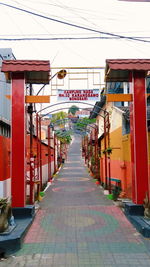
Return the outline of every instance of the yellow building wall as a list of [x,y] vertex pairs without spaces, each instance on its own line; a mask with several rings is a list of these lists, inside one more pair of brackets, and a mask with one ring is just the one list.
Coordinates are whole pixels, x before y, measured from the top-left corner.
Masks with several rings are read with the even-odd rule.
[[[131,165],[131,157],[130,138],[130,134],[122,135],[122,113],[119,109],[109,105],[108,112],[109,110],[110,118],[110,125],[111,123],[110,132],[110,147],[112,148],[112,152],[110,156],[111,178],[117,178],[121,180],[121,184],[123,193],[124,193],[124,197],[131,199],[132,199],[132,186]],[[100,161],[101,165],[100,175],[103,183],[104,181],[105,183],[105,155],[102,153]],[[150,131],[148,134],[148,148],[149,174],[149,182],[150,180]],[[104,138],[101,142],[101,150],[104,151]],[[103,119],[99,117],[99,120],[101,120],[101,126],[103,123]],[[108,169],[108,162],[107,164],[107,171]],[[108,144],[107,142],[107,146],[108,148]],[[100,121],[99,124],[100,126]]]
[[[132,188],[131,171],[131,163],[130,142],[130,135],[126,135],[122,136],[122,127],[120,127],[111,132],[110,133],[110,147],[112,148],[112,152],[110,155],[110,160],[111,178],[116,178],[121,180],[122,193],[123,197],[125,197],[131,199]],[[101,165],[103,164],[102,168],[103,172],[102,176],[105,177],[105,155],[102,153]],[[102,140],[102,151],[104,150],[104,140]]]

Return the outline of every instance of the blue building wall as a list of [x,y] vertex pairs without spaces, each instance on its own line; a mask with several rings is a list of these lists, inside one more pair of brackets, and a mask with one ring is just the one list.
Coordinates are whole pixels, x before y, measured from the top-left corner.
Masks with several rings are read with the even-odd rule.
[[[8,132],[10,128],[10,124],[11,116],[10,112],[11,102],[7,97],[6,99],[6,95],[11,95],[11,87],[10,83],[6,83],[5,73],[0,72],[0,135],[10,136]],[[0,48],[0,67],[1,69],[3,59],[4,60],[8,60],[15,59],[14,54],[13,56],[12,49],[10,48]]]

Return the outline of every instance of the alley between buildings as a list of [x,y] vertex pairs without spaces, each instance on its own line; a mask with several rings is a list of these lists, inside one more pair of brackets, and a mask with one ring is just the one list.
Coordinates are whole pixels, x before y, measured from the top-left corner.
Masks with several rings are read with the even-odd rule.
[[74,135],[72,143],[70,146],[67,159],[65,163],[51,185],[47,190],[45,196],[39,204],[40,207],[30,228],[26,234],[22,248],[6,260],[0,263],[0,266],[16,266],[29,267],[33,266],[54,267],[87,267],[116,266],[120,267],[127,266],[150,266],[149,239],[145,242],[143,237],[139,234],[125,216],[121,208],[115,205],[114,201],[110,200],[104,195],[104,191],[100,186],[95,184],[94,180],[89,174],[81,155],[81,141],[80,136]]

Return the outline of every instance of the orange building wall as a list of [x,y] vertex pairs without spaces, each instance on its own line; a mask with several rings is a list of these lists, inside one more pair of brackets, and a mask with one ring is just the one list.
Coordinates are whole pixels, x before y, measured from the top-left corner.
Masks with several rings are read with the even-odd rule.
[[[128,198],[131,198],[131,189],[132,185],[131,174],[131,164],[130,145],[130,135],[126,135],[122,136],[122,128],[120,127],[110,133],[110,147],[112,148],[112,152],[110,156],[111,178],[117,178],[121,180],[122,191],[125,192],[124,196]],[[101,162],[103,166],[101,166],[101,167],[103,171],[103,175],[101,176],[105,177],[105,168],[104,163],[105,165],[104,155],[102,155],[103,159]],[[102,150],[104,149],[104,145],[102,141]]]

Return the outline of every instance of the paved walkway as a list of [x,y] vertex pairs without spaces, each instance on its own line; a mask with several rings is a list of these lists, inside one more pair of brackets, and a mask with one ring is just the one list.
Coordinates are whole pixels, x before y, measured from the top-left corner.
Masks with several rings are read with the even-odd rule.
[[113,201],[106,198],[103,193],[103,189],[95,185],[92,178],[89,175],[81,157],[80,144],[80,139],[76,136],[70,148],[67,161],[56,178],[52,186],[49,187],[44,198],[40,204],[40,209],[36,215],[35,219],[26,236],[24,242],[22,249],[17,252],[14,258],[12,257],[3,262],[0,262],[0,266],[24,266],[28,267],[32,266],[55,267],[99,267],[103,266],[107,267],[114,266],[122,267],[137,266],[150,266],[150,253],[147,249],[147,245],[145,245],[141,236],[134,228],[127,219],[120,208],[114,205]]

